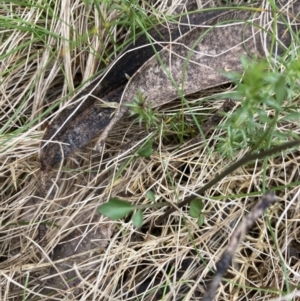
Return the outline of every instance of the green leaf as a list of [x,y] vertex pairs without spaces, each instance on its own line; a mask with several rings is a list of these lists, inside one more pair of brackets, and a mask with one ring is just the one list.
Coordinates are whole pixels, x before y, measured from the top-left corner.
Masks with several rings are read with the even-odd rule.
[[153,152],[152,143],[152,141],[150,142],[145,145],[139,150],[138,154],[140,157],[144,157],[145,158],[150,157]]
[[299,120],[300,116],[300,114],[297,112],[293,112],[288,114],[287,115],[282,117],[281,120],[288,121],[294,121]]
[[135,206],[131,205],[129,202],[115,198],[111,198],[107,203],[103,204],[98,207],[98,212],[103,215],[108,217],[113,220],[116,220],[124,217],[132,211],[135,210]]
[[191,201],[189,211],[190,216],[194,218],[198,218],[200,216],[204,206],[203,201],[199,199],[195,199]]
[[143,215],[141,210],[137,210],[132,217],[132,221],[134,226],[137,228],[141,227],[143,223]]
[[205,219],[203,214],[200,214],[199,219],[198,217],[197,224],[200,226],[202,226],[204,222],[204,218]]
[[155,202],[155,193],[154,195],[153,191],[149,190],[146,192],[146,197],[153,202]]

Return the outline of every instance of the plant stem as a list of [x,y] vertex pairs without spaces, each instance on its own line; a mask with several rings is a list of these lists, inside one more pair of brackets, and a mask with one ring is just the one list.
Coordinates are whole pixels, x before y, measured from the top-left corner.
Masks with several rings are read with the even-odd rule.
[[163,202],[159,203],[150,204],[140,205],[136,205],[135,204],[134,209],[139,209],[141,210],[149,208],[158,208],[166,206],[168,206],[171,204],[168,202]]
[[182,208],[185,205],[189,204],[195,197],[200,195],[231,173],[240,167],[251,161],[264,158],[268,156],[271,156],[279,152],[287,150],[300,144],[300,137],[299,139],[287,142],[278,146],[273,147],[267,150],[263,151],[259,153],[252,153],[252,149],[248,152],[239,160],[230,166],[212,180],[206,184],[198,190],[191,195],[187,197],[175,207],[172,207],[168,210],[160,217],[157,219],[156,224],[161,224],[164,220],[166,218],[178,208]]

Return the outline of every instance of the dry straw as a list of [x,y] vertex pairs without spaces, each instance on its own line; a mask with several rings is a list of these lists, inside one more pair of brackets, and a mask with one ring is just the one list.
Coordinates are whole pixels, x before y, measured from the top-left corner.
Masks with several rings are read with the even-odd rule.
[[[155,152],[148,158],[135,157],[132,161],[132,155],[148,136],[145,130],[128,118],[124,118],[116,124],[105,144],[105,153],[99,154],[93,151],[97,137],[54,168],[47,190],[47,198],[33,198],[41,183],[39,149],[43,133],[51,120],[70,105],[74,91],[115,58],[121,44],[130,37],[128,24],[113,23],[121,17],[122,9],[118,6],[129,1],[110,1],[45,1],[4,2],[0,4],[1,27],[0,64],[1,83],[0,104],[0,189],[1,193],[0,300],[162,300],[198,300],[202,297],[231,236],[242,217],[260,197],[262,186],[275,190],[278,202],[270,208],[264,218],[258,219],[238,247],[231,265],[219,287],[216,300],[283,300],[283,294],[296,298],[300,278],[299,263],[300,254],[299,227],[299,151],[285,152],[261,161],[255,161],[234,171],[200,196],[204,202],[205,222],[200,228],[185,207],[168,216],[163,225],[156,225],[155,221],[165,212],[165,208],[144,210],[144,227],[136,230],[127,218],[113,223],[96,212],[97,206],[113,196],[123,197],[133,203],[146,204],[151,202],[145,195],[148,190],[152,190],[157,200],[176,204],[219,174],[228,165],[244,156],[248,149],[241,150],[231,159],[220,156],[214,141],[227,134],[218,129],[213,130],[205,142],[201,141],[193,145],[184,144],[179,148],[180,140],[171,128],[163,128],[155,139]],[[224,99],[220,97],[208,102],[206,96],[233,89],[228,86],[201,92],[188,98],[191,108],[183,107],[180,100],[160,108],[163,115],[171,119],[178,115],[191,122],[194,115],[205,120],[222,106]],[[172,13],[179,1],[156,1],[136,1],[144,15],[156,16],[160,23],[165,20],[162,13]],[[38,223],[41,219],[47,227],[46,245],[41,247],[37,239]],[[294,121],[282,121],[278,126],[284,134],[288,129],[299,135],[299,124]],[[212,7],[219,1],[197,1],[198,5],[207,4]],[[133,141],[132,147],[124,152],[122,145]],[[299,97],[295,97],[294,107],[299,107]],[[270,8],[268,0],[262,3]],[[168,135],[164,136],[163,129],[168,130]],[[143,137],[135,141],[132,137]],[[147,230],[156,229],[151,233]]]

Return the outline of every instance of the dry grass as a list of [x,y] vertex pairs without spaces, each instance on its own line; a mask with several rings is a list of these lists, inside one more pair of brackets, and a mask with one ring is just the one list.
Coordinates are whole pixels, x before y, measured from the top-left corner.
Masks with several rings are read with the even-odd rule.
[[[206,222],[200,229],[195,220],[189,216],[186,208],[170,216],[165,225],[149,233],[149,228],[165,209],[145,210],[144,228],[135,230],[130,221],[122,220],[114,224],[96,213],[97,206],[112,196],[121,196],[135,203],[148,203],[145,192],[151,188],[158,200],[175,203],[199,188],[222,170],[231,160],[222,158],[215,149],[214,138],[225,133],[214,131],[210,137],[211,143],[199,143],[193,146],[178,147],[178,140],[157,138],[154,153],[150,158],[138,158],[130,160],[133,150],[124,151],[121,145],[144,130],[130,120],[123,119],[113,131],[107,142],[107,153],[103,156],[92,152],[95,141],[78,151],[56,169],[47,199],[34,204],[31,199],[40,183],[39,146],[43,132],[48,123],[70,100],[75,88],[112,60],[117,52],[117,45],[113,45],[96,7],[80,1],[62,1],[35,1],[36,7],[9,2],[0,4],[0,15],[7,18],[7,29],[1,26],[0,65],[1,82],[0,145],[1,225],[0,300],[51,300],[70,300],[130,300],[128,293],[133,295],[132,300],[156,300],[150,290],[138,299],[136,290],[151,283],[160,288],[163,300],[174,300],[184,293],[186,300],[196,300],[205,290],[208,280],[236,225],[261,194],[263,187],[275,190],[279,201],[268,210],[266,217],[259,220],[241,244],[230,268],[219,290],[217,300],[268,300],[299,288],[300,272],[299,193],[300,173],[299,169],[300,151],[289,152],[239,169],[201,196],[205,203]],[[211,102],[202,101],[205,95],[196,95],[191,102],[194,114],[206,116],[222,106],[222,100]],[[36,241],[37,227],[36,221],[41,217],[48,225],[46,249],[41,249]],[[118,10],[112,9],[110,1],[99,4],[105,22],[118,18]],[[120,44],[129,37],[125,27],[111,26],[111,36]],[[181,107],[177,102],[163,108],[165,114],[174,115]],[[157,1],[155,7],[167,13],[167,1]],[[299,132],[299,123],[295,122],[283,126]],[[114,178],[123,163],[125,167],[118,178]],[[150,14],[152,10],[141,0],[143,8]],[[242,157],[246,149],[236,154],[234,160]],[[188,110],[185,115],[187,120],[191,119]],[[143,142],[135,140],[135,146]],[[167,283],[170,290],[164,289]]]

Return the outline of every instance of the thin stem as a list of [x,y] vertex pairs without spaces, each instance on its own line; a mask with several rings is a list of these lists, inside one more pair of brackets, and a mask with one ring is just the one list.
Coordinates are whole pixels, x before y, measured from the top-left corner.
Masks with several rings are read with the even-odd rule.
[[135,204],[134,209],[141,209],[141,210],[149,208],[158,208],[166,206],[168,206],[171,204],[167,202],[162,202],[160,203],[147,204],[143,205],[136,205]]
[[226,169],[220,174],[216,176],[216,177],[191,195],[187,197],[175,207],[172,207],[168,210],[160,217],[159,217],[155,223],[160,224],[171,214],[178,208],[181,208],[186,205],[190,203],[195,197],[195,195],[199,196],[212,187],[221,180],[234,171],[240,167],[251,161],[264,158],[268,156],[272,156],[279,152],[287,150],[300,144],[300,138],[271,148],[265,151],[258,153],[252,153],[252,150],[247,153],[239,160],[230,166]]

